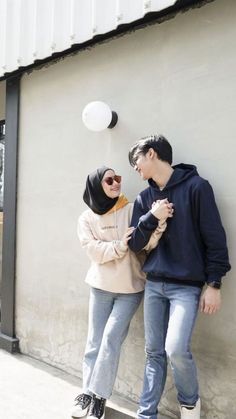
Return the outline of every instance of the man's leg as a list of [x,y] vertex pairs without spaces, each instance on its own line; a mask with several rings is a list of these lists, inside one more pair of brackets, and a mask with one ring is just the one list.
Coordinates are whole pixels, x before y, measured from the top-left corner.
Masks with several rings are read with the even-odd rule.
[[145,339],[146,361],[144,376],[143,388],[140,400],[140,404],[138,412],[138,418],[143,419],[157,419],[157,409],[164,387],[166,379],[167,363],[165,348],[165,342],[169,316],[169,302],[163,293],[163,288],[164,284],[160,282],[147,281],[145,289],[144,306]]
[[199,398],[198,391],[197,370],[190,349],[190,343],[199,305],[199,300],[201,292],[200,288],[196,287],[172,284],[165,284],[166,294],[169,298],[170,302],[170,315],[166,341],[166,351],[169,358],[174,377],[175,383],[178,393],[178,400],[181,405],[194,406]]

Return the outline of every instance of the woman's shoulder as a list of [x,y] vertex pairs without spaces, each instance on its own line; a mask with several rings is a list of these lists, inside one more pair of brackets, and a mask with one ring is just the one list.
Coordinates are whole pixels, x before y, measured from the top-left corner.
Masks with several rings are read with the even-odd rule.
[[128,205],[129,212],[130,211],[132,211],[134,206],[134,203],[132,202],[131,201]]
[[123,211],[124,213],[128,213],[133,210],[133,205],[135,204],[128,202],[126,205],[119,209],[119,211]]
[[79,219],[80,222],[85,221],[93,220],[97,215],[98,214],[96,214],[90,209],[86,209],[86,210],[81,213],[83,214],[80,214]]

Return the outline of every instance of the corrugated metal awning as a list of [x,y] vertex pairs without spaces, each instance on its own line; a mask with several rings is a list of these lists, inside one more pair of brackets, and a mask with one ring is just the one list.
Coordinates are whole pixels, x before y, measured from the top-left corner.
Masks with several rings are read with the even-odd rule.
[[4,76],[4,74],[13,72],[22,67],[26,67],[39,60],[43,60],[55,54],[69,49],[74,45],[80,45],[92,39],[97,35],[109,33],[117,28],[121,25],[130,23],[143,18],[150,12],[157,12],[173,6],[178,0],[0,0],[0,77]]

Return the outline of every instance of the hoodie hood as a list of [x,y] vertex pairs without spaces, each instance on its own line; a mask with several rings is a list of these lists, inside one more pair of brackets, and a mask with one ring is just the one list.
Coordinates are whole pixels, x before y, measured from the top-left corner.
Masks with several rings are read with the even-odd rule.
[[[188,164],[181,163],[172,167],[174,170],[169,180],[166,185],[163,189],[163,191],[166,191],[170,189],[175,186],[184,182],[191,177],[195,176],[199,176],[197,171],[196,166]],[[151,187],[157,190],[160,190],[159,186],[157,185],[153,179],[149,179],[148,182]]]

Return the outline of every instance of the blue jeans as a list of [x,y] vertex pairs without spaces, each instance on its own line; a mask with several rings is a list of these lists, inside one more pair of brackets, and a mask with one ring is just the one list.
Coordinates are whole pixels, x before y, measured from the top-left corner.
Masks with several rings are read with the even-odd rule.
[[117,372],[120,354],[121,346],[128,333],[130,322],[138,307],[143,297],[143,292],[128,294],[113,293],[94,288],[91,288],[90,294],[89,311],[89,319],[88,336],[83,364],[83,392],[87,394],[94,393],[101,397],[108,399],[111,395]]
[[198,399],[198,385],[196,367],[190,349],[190,341],[198,310],[201,288],[185,285],[160,282],[147,281],[145,290],[144,305],[145,338],[146,352],[146,361],[143,386],[138,413],[138,418],[147,419],[157,419],[158,405],[163,392],[166,379],[167,369],[167,357],[169,358],[178,394],[178,400],[180,404],[194,406]]

